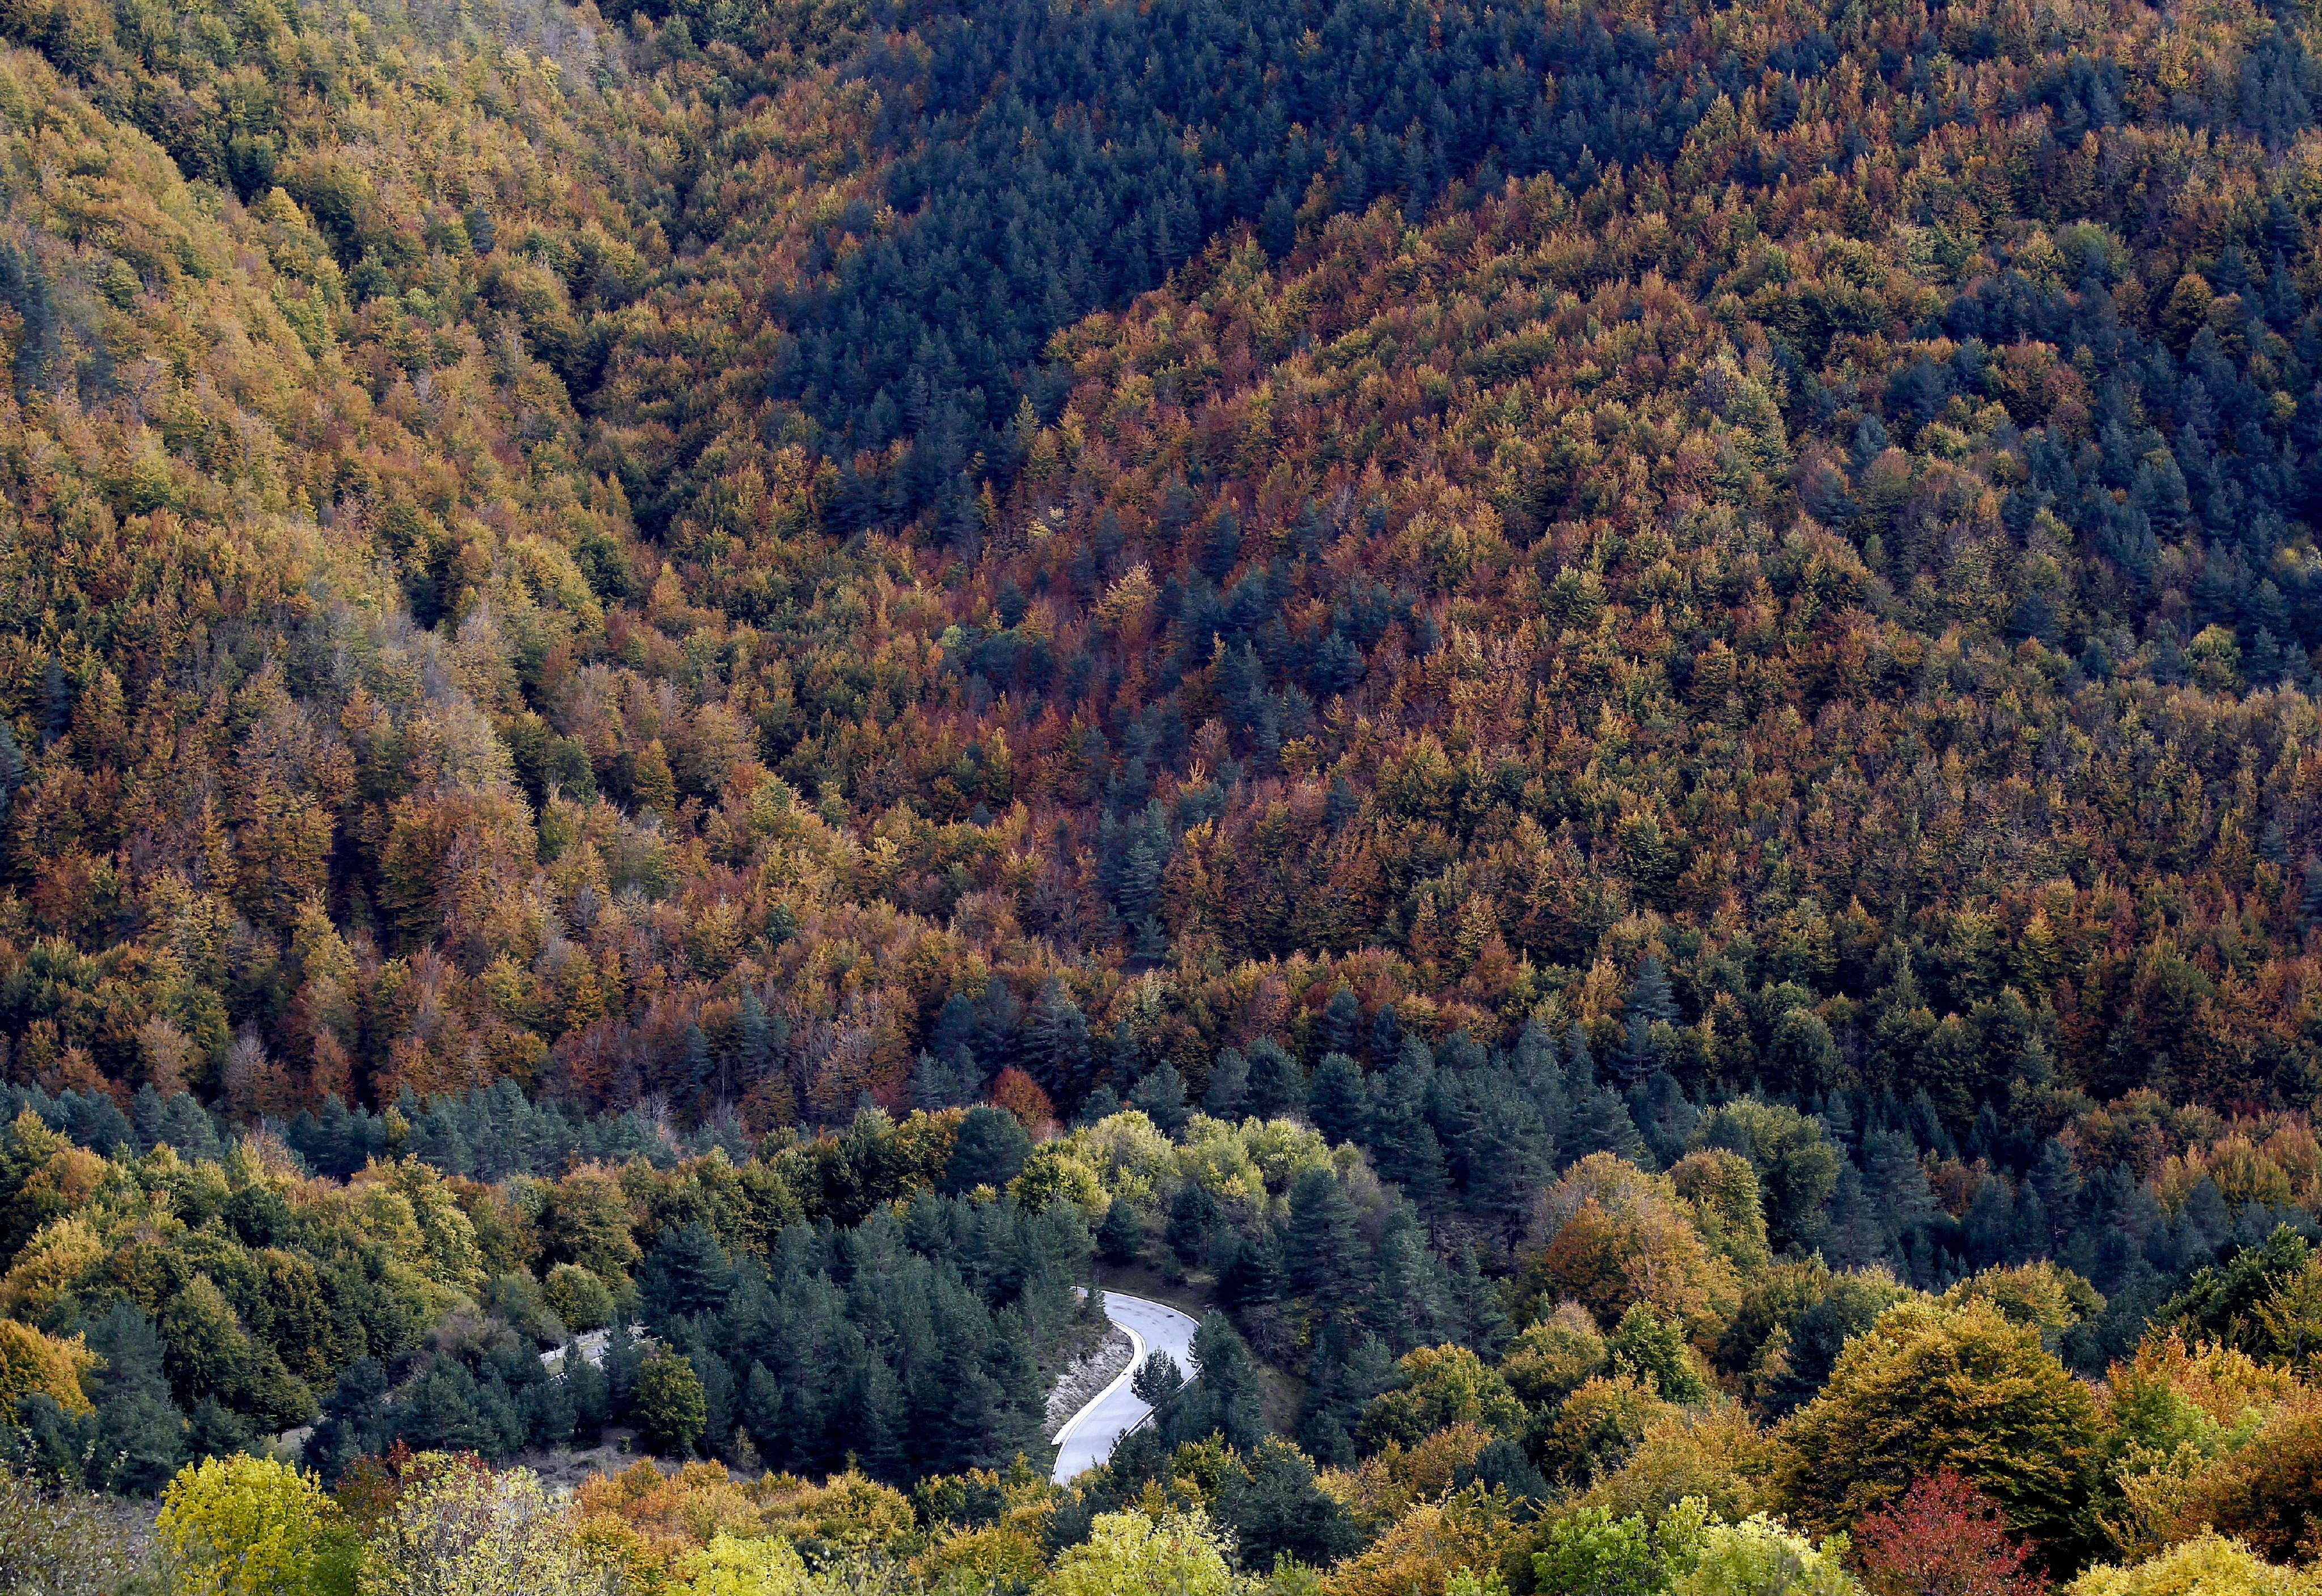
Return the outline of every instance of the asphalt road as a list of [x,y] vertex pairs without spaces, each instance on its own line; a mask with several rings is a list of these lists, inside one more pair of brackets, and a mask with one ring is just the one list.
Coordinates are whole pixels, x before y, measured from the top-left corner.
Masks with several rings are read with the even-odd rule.
[[1151,1409],[1129,1389],[1135,1370],[1156,1350],[1167,1353],[1188,1380],[1194,1374],[1190,1346],[1198,1326],[1193,1318],[1162,1303],[1107,1290],[1102,1302],[1108,1319],[1129,1332],[1136,1345],[1130,1367],[1068,1420],[1057,1436],[1057,1456],[1052,1479],[1061,1484],[1107,1459],[1117,1442],[1151,1412]]

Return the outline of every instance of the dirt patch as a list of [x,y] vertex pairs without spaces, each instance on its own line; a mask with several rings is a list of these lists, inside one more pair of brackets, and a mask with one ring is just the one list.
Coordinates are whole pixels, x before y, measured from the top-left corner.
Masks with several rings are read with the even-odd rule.
[[1052,1440],[1065,1422],[1129,1366],[1132,1347],[1130,1336],[1119,1327],[1108,1324],[1105,1336],[1095,1349],[1069,1365],[1047,1398],[1045,1438]]
[[680,1461],[657,1458],[644,1452],[630,1427],[607,1427],[598,1445],[526,1450],[509,1461],[512,1464],[532,1469],[553,1494],[568,1494],[592,1476],[619,1474],[640,1461],[647,1462],[664,1473],[673,1473],[682,1465]]
[[1208,1293],[1211,1281],[1207,1273],[1174,1278],[1146,1263],[1129,1266],[1108,1266],[1100,1272],[1099,1282],[1102,1287],[1151,1300],[1179,1309],[1199,1321],[1211,1309]]

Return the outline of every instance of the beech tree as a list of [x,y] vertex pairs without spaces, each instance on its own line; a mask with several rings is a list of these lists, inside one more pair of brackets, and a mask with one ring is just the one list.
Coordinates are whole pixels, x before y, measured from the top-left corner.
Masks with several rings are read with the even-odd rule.
[[1999,1503],[2011,1528],[2030,1537],[2051,1563],[2066,1566],[2096,1543],[2092,1520],[2101,1426],[2093,1396],[2043,1347],[2036,1329],[2013,1325],[1991,1307],[1906,1303],[1890,1309],[1840,1354],[1828,1386],[1785,1425],[1778,1484],[1783,1499],[1810,1525],[1835,1529],[1906,1496],[1914,1479],[1947,1469]]

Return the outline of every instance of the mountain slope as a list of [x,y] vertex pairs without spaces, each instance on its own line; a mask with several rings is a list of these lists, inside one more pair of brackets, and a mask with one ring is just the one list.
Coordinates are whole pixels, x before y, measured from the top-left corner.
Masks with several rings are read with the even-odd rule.
[[[2300,20],[2247,7],[1435,11],[1358,5],[1037,8],[457,12],[21,7],[8,14],[9,577],[0,632],[11,741],[0,1005],[22,1081],[191,1086],[244,1115],[515,1080],[586,1107],[736,1108],[753,1126],[970,1092],[1016,1063],[1064,1105],[1172,1058],[1199,1090],[1220,1045],[1274,1035],[1310,1052],[1374,1025],[1505,1038],[1531,1014],[1582,1024],[1630,1079],[1664,1067],[1687,1090],[1927,1090],[1955,1131],[2013,1089],[2163,1093],[2234,1106],[2310,1100],[2317,560],[2313,81]],[[1648,953],[1669,971],[1667,1004],[1627,998]]]

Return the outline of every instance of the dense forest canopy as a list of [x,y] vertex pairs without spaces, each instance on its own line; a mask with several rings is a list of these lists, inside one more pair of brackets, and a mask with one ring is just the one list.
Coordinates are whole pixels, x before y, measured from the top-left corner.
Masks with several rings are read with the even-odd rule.
[[[1756,1593],[2302,1591],[2322,1550],[2322,22],[2282,4],[1299,0],[653,3],[13,0],[0,10],[0,1582],[32,1582],[124,1500],[152,1500],[171,1581],[255,1565],[235,1524],[277,1523],[271,1590],[1035,1591]],[[1102,1350],[1102,1282],[1198,1309],[1193,1367],[1138,1370],[1154,1420],[1077,1483],[1047,1481],[1049,1389]],[[567,1498],[523,1470],[615,1437],[690,1465],[593,1478]],[[446,1522],[493,1527],[435,1573]]]

